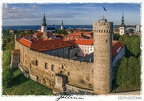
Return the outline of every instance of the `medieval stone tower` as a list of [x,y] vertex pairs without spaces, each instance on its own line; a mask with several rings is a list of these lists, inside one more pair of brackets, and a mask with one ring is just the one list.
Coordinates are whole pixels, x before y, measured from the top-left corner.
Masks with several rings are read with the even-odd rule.
[[94,67],[93,65],[94,72],[93,76],[94,82],[93,80],[94,84],[94,92],[97,94],[105,94],[110,92],[111,91],[112,79],[111,77],[112,73],[112,37],[113,27],[113,23],[111,22],[107,22],[107,19],[103,17],[98,22],[94,23],[93,24],[94,40]]

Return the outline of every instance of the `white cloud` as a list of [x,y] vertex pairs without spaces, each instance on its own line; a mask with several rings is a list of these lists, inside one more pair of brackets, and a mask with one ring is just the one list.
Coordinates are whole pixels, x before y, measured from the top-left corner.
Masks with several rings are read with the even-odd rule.
[[3,11],[2,15],[3,19],[20,19],[24,18],[22,19],[27,18],[36,18],[36,17],[33,13],[28,10],[26,10],[22,8],[18,7],[20,8],[16,7],[12,7],[7,5],[9,4],[4,4],[3,7],[2,11]]
[[4,5],[3,3],[3,8],[8,8],[8,4],[6,2]]

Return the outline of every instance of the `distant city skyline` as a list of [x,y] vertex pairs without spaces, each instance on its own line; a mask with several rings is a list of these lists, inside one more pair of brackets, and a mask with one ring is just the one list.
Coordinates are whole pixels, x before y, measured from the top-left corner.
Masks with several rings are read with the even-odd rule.
[[141,4],[139,3],[78,3],[62,4],[58,3],[56,4],[52,3],[38,4],[34,3],[26,4],[27,3],[19,4],[5,4],[7,3],[3,4],[2,13],[2,20],[3,26],[22,25],[41,25],[44,13],[45,13],[47,22],[47,25],[53,25],[53,24],[57,25],[61,25],[63,19],[64,26],[65,25],[92,25],[92,23],[97,21],[100,17],[104,15],[107,19],[110,22],[114,22],[114,25],[120,25],[121,23],[122,14],[124,14],[124,21],[126,25],[137,25],[141,23],[141,16],[140,12]]

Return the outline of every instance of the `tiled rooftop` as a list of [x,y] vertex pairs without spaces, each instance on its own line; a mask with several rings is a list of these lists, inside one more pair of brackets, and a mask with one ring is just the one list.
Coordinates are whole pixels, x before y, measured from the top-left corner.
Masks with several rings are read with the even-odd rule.
[[[66,40],[58,39],[45,38],[37,39],[35,38],[30,41],[30,40],[23,38],[18,38],[18,40],[19,42],[27,47],[28,47],[36,51],[43,51],[52,50],[60,48],[62,48],[78,44],[79,45],[93,45],[93,40],[87,39],[72,40],[66,39],[68,40],[64,39]],[[114,58],[116,56],[117,52],[118,49],[124,46],[123,44],[117,41],[112,41],[112,46],[113,44],[112,49],[112,57]]]

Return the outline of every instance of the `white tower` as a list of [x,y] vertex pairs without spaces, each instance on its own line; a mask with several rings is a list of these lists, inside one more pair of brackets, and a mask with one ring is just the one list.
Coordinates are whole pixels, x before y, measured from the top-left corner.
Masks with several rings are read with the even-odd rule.
[[41,32],[43,32],[43,37],[47,38],[47,27],[45,15],[44,13],[43,22],[41,28]]
[[64,28],[63,23],[63,19],[62,21],[61,28],[62,31]]
[[124,16],[122,14],[122,17],[121,26],[119,27],[120,35],[122,35],[126,34],[126,28],[124,24]]

